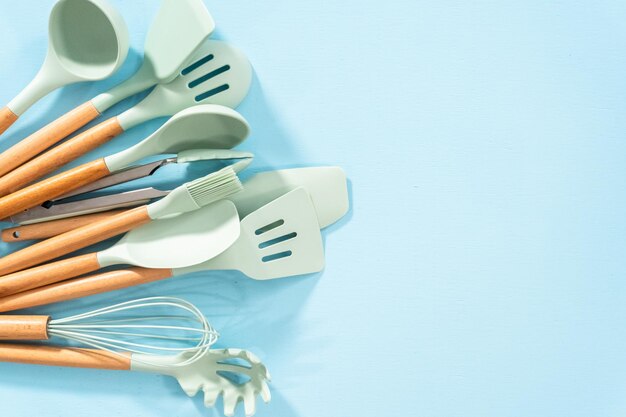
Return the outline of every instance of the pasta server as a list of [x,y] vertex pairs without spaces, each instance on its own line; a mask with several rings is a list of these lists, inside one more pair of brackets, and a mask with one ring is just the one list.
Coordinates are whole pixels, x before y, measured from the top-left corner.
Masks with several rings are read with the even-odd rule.
[[235,242],[240,233],[238,214],[234,204],[226,199],[191,212],[153,221],[131,231],[113,246],[98,252],[69,258],[0,277],[0,297],[43,286],[96,271],[102,268],[117,265],[131,265],[149,268],[178,268],[195,265],[219,255]]
[[[308,191],[316,211],[320,228],[324,228],[334,223],[344,216],[349,207],[347,181],[345,174],[341,167],[310,167],[261,172],[244,181],[244,190],[230,197],[237,207],[240,217],[244,217],[271,201],[296,188],[302,186]],[[133,206],[145,203],[145,199],[159,197],[163,191],[148,188],[87,199],[76,202],[54,204],[50,206],[32,208],[9,219],[14,223],[28,225],[5,229],[2,233],[2,239],[7,242],[14,242],[33,239],[43,239],[60,234],[99,219],[118,214],[116,208]],[[133,178],[143,175],[153,169],[154,165],[146,164],[122,173]],[[113,175],[101,181],[111,180],[102,186],[114,185],[123,181],[113,181]],[[93,188],[101,187],[97,182],[92,184]],[[81,214],[102,212],[90,216]]]
[[[116,117],[110,119],[68,140],[0,178],[0,196],[6,196],[19,190],[23,187],[105,143],[127,130],[142,123],[161,117],[171,116],[180,111],[198,104],[217,104],[234,108],[246,97],[251,85],[252,71],[247,58],[238,50],[225,42],[215,41],[207,41],[195,54],[190,65],[183,69],[178,77],[168,84],[160,84],[140,103]],[[4,218],[40,203],[31,204],[34,200],[30,196],[25,202],[14,206],[21,197],[13,195],[12,200],[0,199],[0,218]],[[55,198],[48,195],[46,199]]]
[[195,353],[183,353],[176,355],[150,355],[128,352],[124,353],[110,352],[106,350],[12,344],[0,344],[0,361],[16,363],[99,369],[134,371],[166,375],[176,378],[184,392],[191,397],[196,395],[201,389],[204,393],[204,405],[213,408],[217,399],[222,395],[225,416],[234,416],[239,401],[243,403],[246,416],[254,416],[256,409],[256,398],[260,395],[267,404],[271,398],[268,383],[270,376],[266,368],[256,356],[248,351],[237,349],[208,349],[198,358],[190,362],[189,357]]
[[[41,98],[60,87],[78,82],[100,80],[108,77],[117,71],[126,59],[129,48],[128,30],[122,17],[106,0],[61,0],[56,3],[51,12],[49,20],[49,42],[47,55],[41,68],[31,83],[3,108],[0,111],[0,134],[7,130],[23,113]],[[10,161],[0,160],[0,172],[4,173],[5,163]]]
[[82,165],[27,187],[0,199],[0,218],[7,217],[38,205],[125,168],[141,159],[156,155],[177,153],[188,149],[209,148],[230,148],[237,145],[246,138],[249,132],[249,125],[238,112],[224,106],[205,104],[182,110],[171,118],[154,133],[142,141],[122,151]]
[[[208,38],[215,28],[214,21],[201,0],[162,0],[161,5],[146,37],[143,61],[138,71],[128,79],[107,92],[101,94],[57,119],[4,152],[0,156],[0,177],[10,172],[68,136],[99,116],[103,112],[126,98],[152,87],[157,84],[168,83],[174,79],[200,45]],[[71,37],[81,36],[74,32]]]
[[[0,312],[16,310],[69,300],[100,293],[198,272],[217,270],[239,270],[249,277],[258,280],[266,280],[319,272],[324,268],[324,249],[316,213],[307,191],[300,187],[267,204],[245,217],[241,222],[241,233],[236,242],[220,255],[200,264],[183,268],[165,269],[133,268],[108,272],[62,282],[26,291],[0,298]],[[5,277],[0,277],[1,285]]]

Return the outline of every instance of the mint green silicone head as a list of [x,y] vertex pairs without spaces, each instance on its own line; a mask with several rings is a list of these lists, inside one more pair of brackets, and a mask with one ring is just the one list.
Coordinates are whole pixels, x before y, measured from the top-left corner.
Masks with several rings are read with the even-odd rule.
[[201,46],[176,78],[168,84],[160,84],[142,101],[134,107],[119,115],[118,120],[122,127],[127,130],[139,124],[158,117],[171,116],[184,109],[201,104],[217,104],[233,108],[237,107],[244,99],[249,92],[252,80],[252,68],[247,58],[239,49],[228,43],[220,41],[208,40]]
[[68,72],[86,80],[93,80],[105,78],[115,72],[124,61],[128,51],[128,34],[122,17],[111,5],[102,0],[61,0],[55,6],[50,14],[49,32],[50,49],[56,56],[61,66]]
[[106,0],[59,0],[52,9],[49,20],[49,42],[47,56],[39,72],[28,86],[7,105],[16,115],[20,115],[41,98],[57,88],[77,82],[101,80],[108,77],[118,70],[125,60],[129,49],[129,38],[126,25],[121,15]]
[[193,149],[229,149],[241,143],[248,136],[250,129],[248,123],[238,112],[224,106],[207,104],[191,107],[176,114],[150,136],[137,144],[125,150],[105,158],[105,162],[111,171],[116,171],[126,167],[132,163],[148,156],[164,154],[172,154]]
[[214,30],[215,24],[211,16],[204,5],[203,0],[162,0],[161,7],[146,38],[144,50],[144,62],[149,63],[152,67],[156,81],[161,82],[168,82],[176,76],[181,67]]
[[157,84],[168,83],[178,76],[180,71],[194,53],[209,37],[215,28],[215,23],[205,6],[202,0],[162,0],[156,16],[149,27],[144,46],[144,55],[142,65],[134,75],[112,89],[95,97],[92,102],[98,111],[102,112],[124,99]]
[[239,219],[235,206],[229,200],[223,200],[191,212],[181,214],[170,218],[155,220],[129,232],[114,246],[98,253],[99,264],[103,267],[120,264],[127,264],[149,268],[173,268],[194,265],[205,261],[221,253],[234,243],[240,234]]

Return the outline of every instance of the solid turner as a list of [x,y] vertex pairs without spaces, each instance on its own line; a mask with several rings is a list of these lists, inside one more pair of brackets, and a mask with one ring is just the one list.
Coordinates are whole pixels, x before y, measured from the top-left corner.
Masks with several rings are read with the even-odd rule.
[[195,211],[168,218],[153,221],[126,234],[121,240],[111,247],[96,253],[91,253],[62,260],[4,276],[0,278],[0,295],[7,295],[46,285],[92,272],[105,267],[122,264],[139,266],[147,268],[177,268],[198,264],[220,254],[235,242],[240,233],[239,220],[236,208],[232,202],[223,200]]
[[[340,167],[310,167],[261,172],[254,175],[243,182],[244,189],[229,198],[237,207],[241,219],[266,204],[286,193],[301,186],[307,190],[315,208],[320,228],[325,228],[342,218],[349,209],[349,200],[346,175]],[[2,239],[7,242],[48,238],[100,219],[116,215],[117,211],[105,211],[125,207],[133,207],[144,203],[149,192],[152,199],[168,193],[150,188],[143,188],[122,193],[84,199],[79,201],[55,204],[49,208],[40,206],[11,217],[11,221],[23,225],[2,231]],[[246,153],[236,153],[228,156],[246,158]],[[101,189],[93,182],[94,189]],[[106,178],[116,183],[111,176]],[[145,168],[139,166],[138,173]]]
[[[132,95],[147,89],[158,83],[167,83],[173,80],[201,44],[208,38],[215,28],[214,21],[201,0],[162,0],[161,6],[156,17],[151,26],[146,38],[143,63],[134,75],[119,85],[69,112],[12,147],[0,155],[0,176],[5,175],[47,149],[96,118],[103,112],[115,104]],[[77,34],[73,33],[68,38]]]
[[266,368],[254,354],[240,349],[207,349],[197,360],[189,361],[190,352],[171,356],[145,355],[134,353],[115,353],[103,350],[49,346],[10,344],[0,344],[0,361],[17,363],[99,369],[136,371],[166,375],[176,378],[184,392],[190,396],[196,395],[201,389],[204,393],[204,405],[213,408],[218,397],[222,396],[225,416],[233,416],[239,402],[243,402],[245,414],[249,417],[256,412],[256,399],[259,395],[267,403],[271,398],[270,391],[267,382],[271,378]]
[[[140,103],[116,117],[110,119],[74,137],[23,165],[0,179],[0,196],[5,196],[64,165],[112,139],[127,130],[144,122],[161,117],[170,116],[186,108],[199,104],[218,104],[234,108],[244,99],[250,88],[252,77],[252,69],[246,57],[238,50],[225,42],[215,41],[207,41],[195,54],[189,66],[182,70],[181,75],[169,84],[159,85]],[[0,199],[0,206],[4,203]]]
[[249,126],[241,115],[228,107],[205,104],[186,109],[176,114],[148,138],[127,149],[106,157],[95,160],[22,189],[0,199],[0,218],[5,218],[50,200],[123,169],[134,162],[155,155],[176,153],[190,149],[212,148],[217,149],[230,148],[239,144],[246,138],[249,132]]
[[250,214],[241,221],[241,232],[237,241],[224,252],[213,259],[194,266],[174,269],[158,269],[134,268],[103,273],[37,288],[1,298],[0,305],[0,312],[10,311],[68,300],[90,295],[197,272],[216,270],[239,270],[251,278],[265,280],[319,272],[324,268],[324,249],[316,213],[306,189],[300,187],[280,197]]

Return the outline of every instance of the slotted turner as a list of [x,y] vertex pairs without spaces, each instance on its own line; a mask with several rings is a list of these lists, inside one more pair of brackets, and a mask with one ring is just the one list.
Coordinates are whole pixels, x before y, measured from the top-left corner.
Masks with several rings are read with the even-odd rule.
[[[181,71],[181,75],[168,84],[158,86],[142,101],[132,108],[70,139],[0,178],[0,197],[9,194],[83,155],[133,127],[150,120],[161,117],[170,116],[188,107],[201,103],[218,104],[233,108],[243,101],[250,88],[252,76],[252,69],[246,57],[238,50],[225,42],[215,41],[207,41],[190,60],[191,64]],[[0,210],[3,204],[0,198]]]
[[324,268],[324,249],[316,211],[305,188],[300,187],[269,203],[245,217],[241,222],[241,233],[236,242],[227,250],[213,259],[191,267],[171,269],[156,269],[134,268],[93,275],[43,287],[0,298],[0,311],[4,312],[58,302],[119,289],[172,277],[203,271],[218,270],[239,270],[251,278],[259,280],[266,280],[319,272]]

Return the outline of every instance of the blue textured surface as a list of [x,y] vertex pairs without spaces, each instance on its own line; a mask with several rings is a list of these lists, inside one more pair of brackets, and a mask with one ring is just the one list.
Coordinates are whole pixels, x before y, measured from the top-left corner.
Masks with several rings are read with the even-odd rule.
[[[258,153],[255,170],[320,164],[344,166],[351,180],[352,210],[344,221],[325,232],[327,267],[323,274],[273,282],[256,282],[236,273],[194,276],[38,310],[55,314],[94,307],[107,301],[159,294],[181,295],[198,304],[223,334],[219,345],[252,349],[268,364],[273,376],[273,403],[260,407],[258,416],[498,416],[622,416],[626,402],[625,274],[626,184],[626,4],[618,1],[581,2],[509,1],[338,1],[312,2],[235,0],[208,4],[219,26],[218,37],[235,42],[248,54],[256,70],[255,88],[240,110],[249,120],[255,133],[242,148]],[[220,411],[204,411],[200,396],[190,401],[172,379],[140,374],[49,368],[0,364],[0,400],[3,416],[183,416],[220,415]],[[0,101],[7,102],[34,74],[45,53],[47,13],[53,1],[0,1]],[[110,81],[66,88],[44,99],[1,139],[2,149],[128,75],[136,66],[144,36],[158,2],[114,0],[129,24],[134,51],[123,71]],[[153,123],[135,129],[96,152],[105,155],[140,139],[159,125]]]

